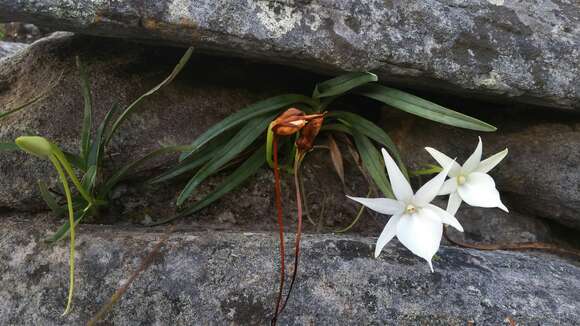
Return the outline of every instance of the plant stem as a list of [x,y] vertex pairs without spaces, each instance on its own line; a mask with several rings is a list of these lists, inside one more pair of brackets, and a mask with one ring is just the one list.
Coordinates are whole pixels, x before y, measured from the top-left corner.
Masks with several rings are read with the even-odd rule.
[[447,232],[447,227],[445,226],[443,230],[443,234],[446,240],[453,244],[461,247],[473,249],[490,251],[497,250],[509,250],[513,251],[524,250],[542,250],[549,251],[562,254],[574,255],[575,256],[580,257],[580,251],[575,250],[571,249],[562,248],[554,244],[539,242],[533,242],[498,244],[472,244],[456,240],[450,238]]
[[280,313],[284,310],[289,299],[295,282],[298,270],[299,259],[300,253],[300,244],[302,228],[302,197],[300,189],[300,185],[298,176],[301,163],[305,155],[299,151],[296,155],[296,158],[294,164],[294,178],[296,193],[297,217],[297,229],[295,241],[295,251],[294,264],[290,286],[283,305],[282,306]]
[[69,266],[69,285],[68,298],[65,310],[63,316],[68,314],[71,307],[74,290],[74,274],[75,270],[74,266],[75,252],[75,228],[74,213],[73,209],[71,192],[67,181],[66,176],[60,164],[58,159],[53,155],[49,155],[49,158],[52,163],[57,171],[60,179],[63,185],[67,202],[69,216],[70,232],[70,243]]
[[[351,224],[344,228],[339,230],[335,231],[335,233],[343,233],[349,231],[358,221],[362,215],[365,209],[365,206],[363,205],[362,204],[355,218],[351,223]],[[369,190],[366,196],[367,197],[371,196],[372,190],[369,186]]]
[[278,316],[279,314],[283,291],[285,278],[285,261],[284,238],[283,218],[281,198],[281,185],[278,161],[278,144],[277,137],[275,134],[272,140],[274,172],[275,182],[275,202],[277,213],[277,218],[279,227],[280,247],[280,282],[278,295],[275,308],[274,316],[271,321],[271,325],[276,325]]

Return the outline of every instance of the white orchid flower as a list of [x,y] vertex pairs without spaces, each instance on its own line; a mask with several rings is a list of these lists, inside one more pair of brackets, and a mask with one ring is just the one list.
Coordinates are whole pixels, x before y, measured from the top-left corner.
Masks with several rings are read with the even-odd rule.
[[508,212],[507,208],[501,201],[499,192],[496,188],[493,178],[486,173],[492,169],[508,155],[508,148],[482,161],[482,142],[479,136],[479,141],[475,150],[462,166],[444,154],[430,147],[425,148],[442,167],[452,165],[449,175],[450,179],[445,182],[439,194],[440,195],[450,195],[448,203],[447,211],[454,216],[463,200],[471,206],[490,208],[496,207]]
[[463,233],[463,228],[455,217],[444,210],[430,203],[438,194],[452,165],[450,164],[440,173],[424,185],[415,193],[406,179],[386,150],[381,149],[390,181],[396,199],[382,198],[370,198],[348,197],[381,214],[392,215],[378,239],[375,250],[375,258],[378,257],[384,246],[396,235],[400,242],[413,253],[427,261],[433,273],[432,258],[439,248],[443,229],[443,223],[449,224]]

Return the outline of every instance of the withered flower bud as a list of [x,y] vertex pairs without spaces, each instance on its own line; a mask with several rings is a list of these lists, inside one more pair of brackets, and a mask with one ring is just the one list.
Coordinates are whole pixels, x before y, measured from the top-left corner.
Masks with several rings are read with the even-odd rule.
[[297,149],[300,153],[304,153],[311,150],[313,148],[315,139],[319,132],[322,126],[324,118],[324,113],[313,118],[311,118],[307,125],[301,129],[300,136],[296,142]]
[[272,129],[275,134],[281,136],[288,136],[293,134],[297,132],[306,125],[307,121],[304,117],[305,117],[305,113],[302,111],[295,108],[289,108],[274,120]]

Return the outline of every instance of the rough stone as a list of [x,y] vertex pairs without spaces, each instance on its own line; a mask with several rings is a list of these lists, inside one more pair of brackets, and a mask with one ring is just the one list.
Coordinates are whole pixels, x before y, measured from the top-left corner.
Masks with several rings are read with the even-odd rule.
[[[484,252],[447,247],[441,248],[434,262],[435,272],[431,273],[425,261],[413,255],[395,240],[386,247],[379,259],[371,258],[375,238],[313,234],[304,236],[299,278],[280,324],[289,325],[321,324],[330,325],[364,324],[369,325],[465,325],[471,321],[478,325],[504,325],[509,318],[521,325],[574,325],[580,318],[580,266],[577,261],[535,252]],[[172,235],[154,264],[139,277],[107,317],[105,324],[122,325],[164,324],[179,325],[231,324],[236,325],[267,324],[272,311],[277,285],[277,238],[274,233],[194,232],[181,230]],[[52,227],[44,217],[37,216],[28,218],[0,218],[0,274],[0,325],[84,325],[128,277],[159,238],[162,230],[139,230],[116,227],[82,225],[78,231],[76,289],[72,314],[61,317],[66,298],[68,279],[68,255],[65,241],[51,247],[41,241]]]
[[483,138],[483,159],[508,147],[510,153],[503,162],[490,172],[507,203],[507,207],[528,215],[554,220],[560,224],[580,229],[580,175],[577,168],[580,163],[580,133],[578,128],[580,120],[577,116],[562,116],[558,117],[544,113],[527,115],[520,113],[504,114],[493,110],[481,115],[499,128],[499,132],[484,134],[445,126],[405,116],[384,117],[384,125],[391,129],[390,133],[411,168],[417,168],[424,164],[435,164],[434,159],[422,148],[427,146],[435,148],[452,157],[457,157],[459,163],[463,163],[476,147],[478,134]]
[[8,56],[22,49],[26,46],[26,44],[20,43],[10,42],[6,42],[0,41],[0,58],[3,58]]
[[438,89],[467,95],[471,94],[504,101],[509,100],[567,109],[580,108],[580,67],[580,6],[577,1],[554,0],[531,0],[527,1],[479,0],[467,1],[451,0],[407,1],[381,0],[249,1],[245,0],[209,1],[168,0],[164,1],[86,1],[74,3],[68,0],[22,1],[2,0],[0,4],[0,19],[6,21],[19,20],[58,30],[181,45],[193,44],[204,51],[266,60],[334,73],[346,70],[371,70],[377,72],[383,81],[418,88]]

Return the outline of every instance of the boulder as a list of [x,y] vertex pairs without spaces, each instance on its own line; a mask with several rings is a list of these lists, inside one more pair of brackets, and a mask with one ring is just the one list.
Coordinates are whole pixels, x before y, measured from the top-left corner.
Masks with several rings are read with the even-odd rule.
[[[314,234],[304,236],[299,276],[291,298],[279,323],[285,325],[323,324],[328,325],[364,324],[399,325],[429,324],[434,325],[505,325],[511,320],[520,325],[573,325],[580,319],[580,266],[577,261],[535,252],[485,252],[448,247],[441,247],[434,262],[435,273],[431,273],[425,261],[413,255],[395,240],[386,247],[378,260],[371,257],[376,238]],[[146,271],[141,274],[107,316],[105,324],[124,325],[167,324],[175,325],[220,324],[244,325],[269,323],[275,300],[278,278],[277,236],[273,233],[199,232],[181,229],[174,233],[164,245],[160,255]],[[107,300],[129,277],[159,239],[163,229],[144,230],[115,226],[81,226],[78,230],[76,288],[72,313],[62,318],[68,286],[68,252],[65,241],[51,247],[41,241],[52,225],[42,216],[28,218],[16,217],[1,219],[0,274],[0,323],[4,325],[84,325]]]
[[425,164],[437,164],[423,148],[427,146],[435,148],[451,157],[457,157],[458,162],[462,164],[477,146],[477,137],[481,135],[483,143],[483,159],[508,147],[510,153],[490,174],[495,180],[508,208],[528,215],[552,220],[560,224],[580,230],[580,175],[577,168],[580,164],[580,134],[579,130],[580,118],[566,115],[562,116],[552,115],[545,113],[524,115],[521,111],[510,114],[504,114],[495,109],[483,114],[485,120],[497,126],[499,131],[495,133],[479,133],[441,125],[407,116],[394,115],[385,117],[383,125],[390,130],[391,135],[411,168],[418,168]]
[[566,109],[580,109],[580,72],[578,64],[580,60],[580,5],[575,1],[554,0],[506,1],[502,0],[446,1],[431,0],[412,2],[384,0],[257,1],[235,0],[198,2],[182,0],[148,1],[84,1],[73,4],[64,0],[31,1],[0,0],[0,20],[8,21],[21,20],[50,29],[184,46],[192,44],[207,52],[258,59],[297,66],[334,74],[342,71],[369,70],[376,71],[383,81],[416,88],[432,89],[470,96],[478,96],[504,102],[509,100]]

